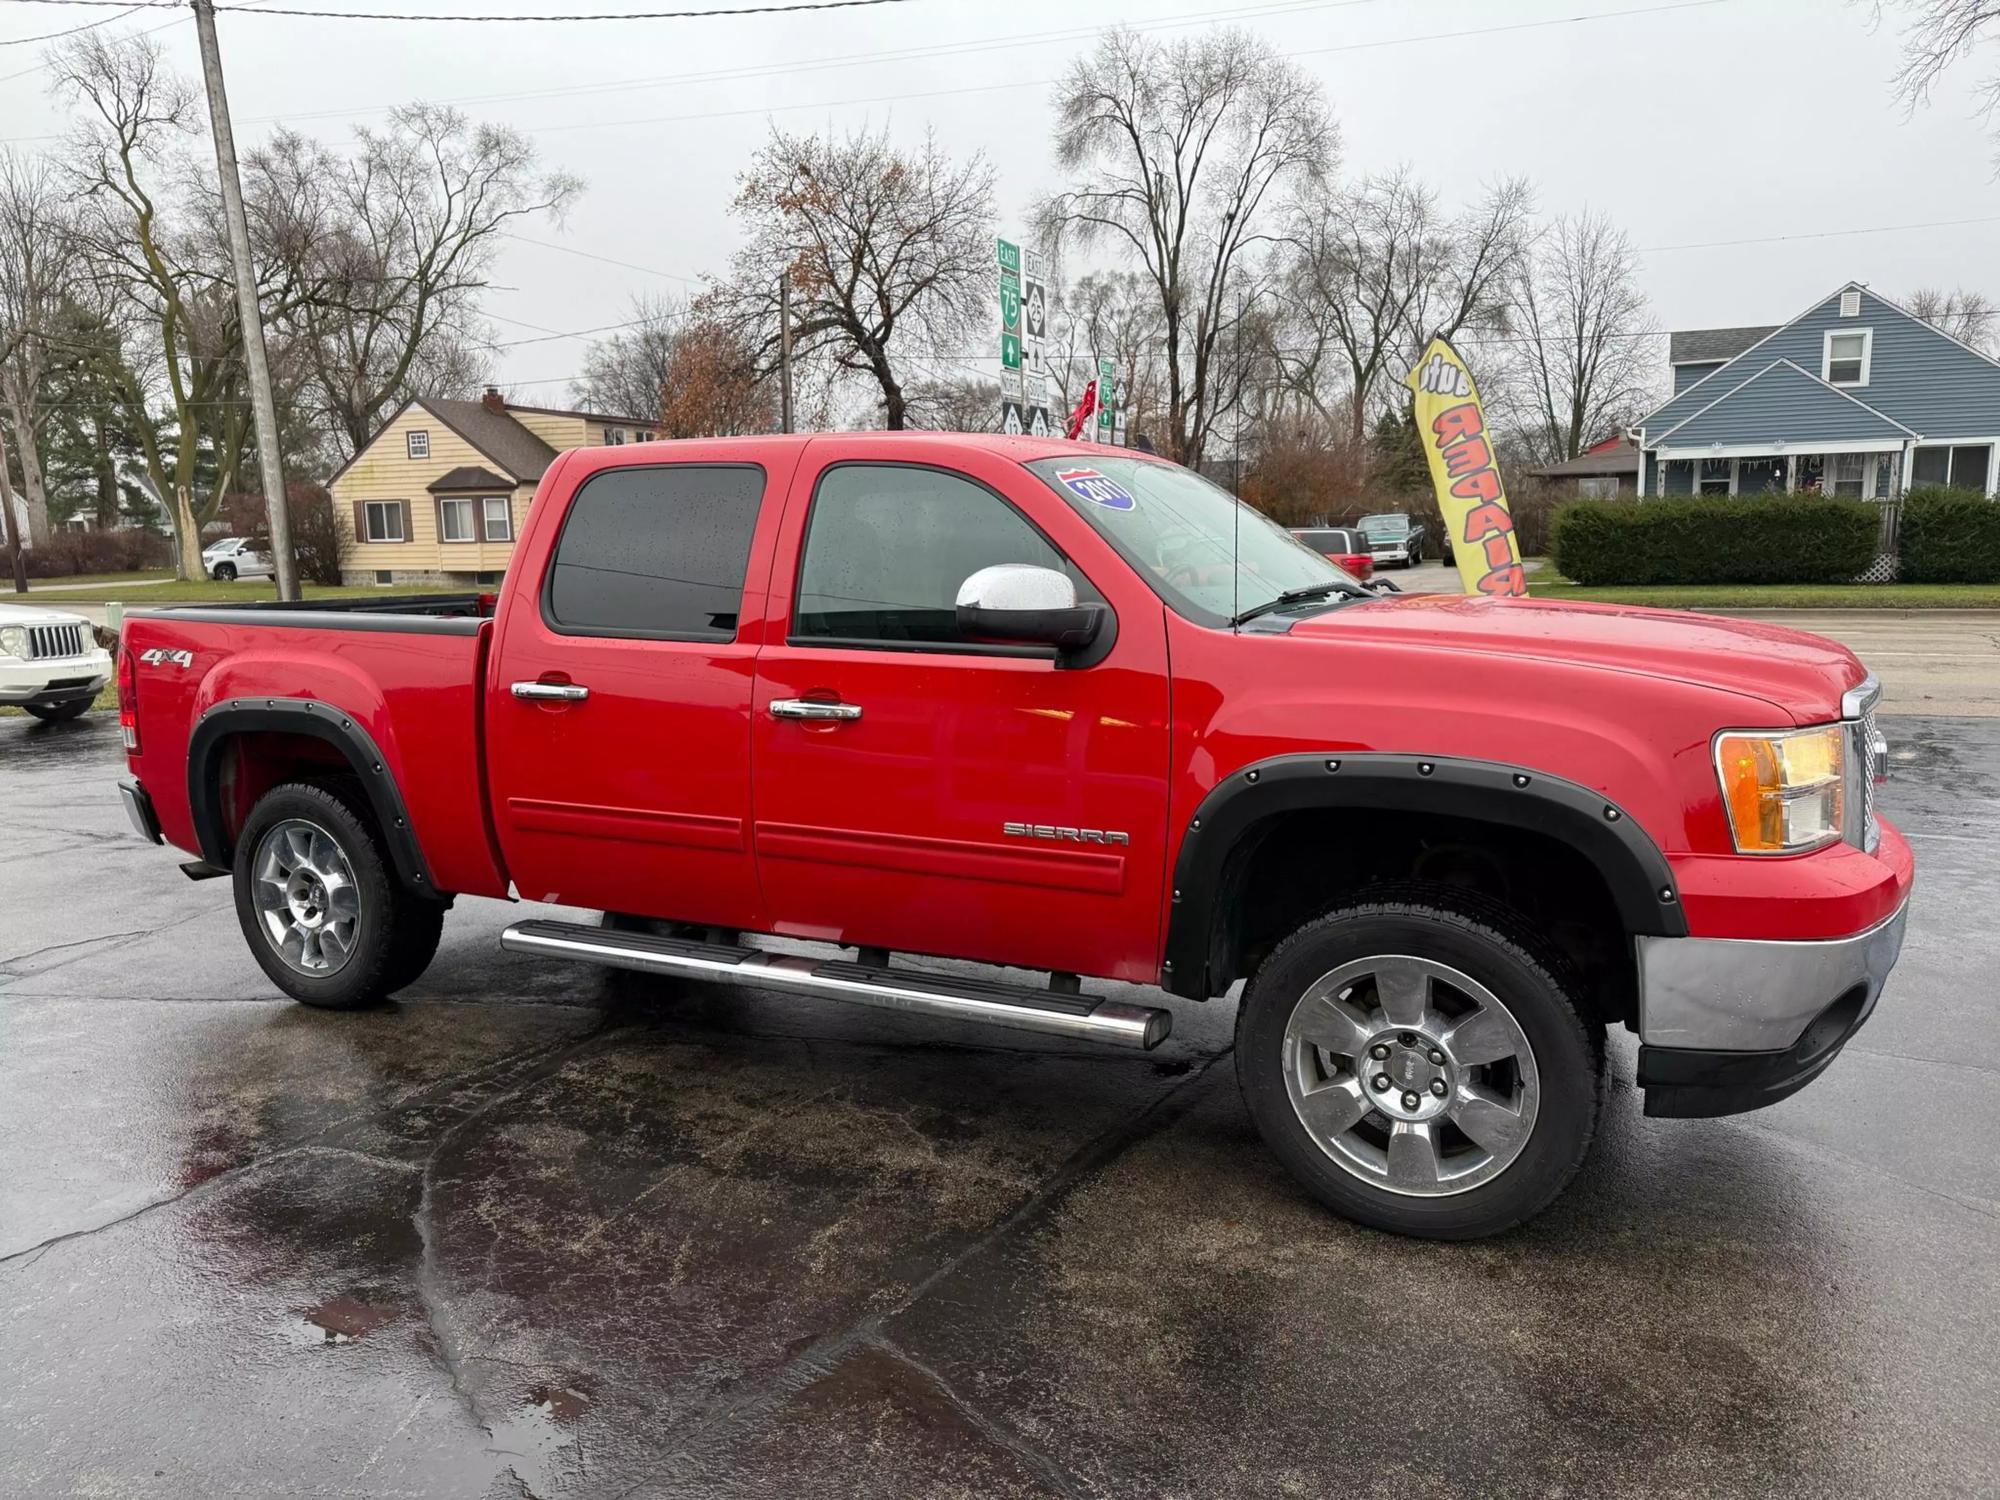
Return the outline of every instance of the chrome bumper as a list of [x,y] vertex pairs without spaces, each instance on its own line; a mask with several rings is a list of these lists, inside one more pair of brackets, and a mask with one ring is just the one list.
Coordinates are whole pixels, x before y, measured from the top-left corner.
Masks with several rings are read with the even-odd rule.
[[1817,1016],[1852,991],[1865,988],[1865,1004],[1871,1006],[1901,952],[1908,907],[1907,901],[1889,919],[1858,935],[1826,941],[1771,941],[1643,936],[1637,940],[1640,1036],[1645,1045],[1661,1048],[1769,1052],[1791,1048]]

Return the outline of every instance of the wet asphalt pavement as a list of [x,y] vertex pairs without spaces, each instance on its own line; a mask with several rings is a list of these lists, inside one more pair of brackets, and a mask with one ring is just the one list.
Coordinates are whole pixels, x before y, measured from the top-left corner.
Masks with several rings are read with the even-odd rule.
[[777,1496],[1975,1495],[2000,1486],[2000,935],[2000,719],[1892,718],[1898,770],[1886,802],[1919,849],[1920,883],[1903,961],[1873,1021],[1820,1083],[1772,1110],[1721,1121],[1644,1121],[1627,1037],[1615,1038],[1617,1081],[1594,1157],[1563,1201],[1520,1233],[1469,1247],[1406,1242],[1350,1227],[1307,1202],[1262,1150],[1238,1100],[1227,1054],[1232,1007],[1175,1002],[1175,1038],[1142,1058],[773,996],[649,985],[500,955],[503,903],[461,901],[432,972],[391,1008],[324,1015],[276,999],[244,949],[222,881],[194,884],[130,833],[116,800],[116,722],[101,714],[67,727],[0,718],[0,1495]]

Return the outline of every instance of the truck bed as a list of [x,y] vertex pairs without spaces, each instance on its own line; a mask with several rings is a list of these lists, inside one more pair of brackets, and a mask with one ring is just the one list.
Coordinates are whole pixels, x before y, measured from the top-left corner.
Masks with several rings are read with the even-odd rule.
[[123,626],[121,652],[128,653],[140,748],[133,767],[150,793],[166,840],[222,864],[230,855],[227,838],[203,837],[202,806],[219,806],[221,823],[231,831],[270,783],[296,771],[301,744],[308,745],[321,774],[354,774],[376,795],[382,823],[405,817],[426,862],[425,883],[439,893],[504,894],[507,885],[489,824],[482,750],[484,677],[494,598],[490,593],[408,595],[278,603],[168,606],[130,610]]

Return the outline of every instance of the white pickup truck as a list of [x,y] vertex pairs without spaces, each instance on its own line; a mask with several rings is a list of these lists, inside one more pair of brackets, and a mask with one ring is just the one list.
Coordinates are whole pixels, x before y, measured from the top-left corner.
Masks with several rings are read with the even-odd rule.
[[86,712],[112,672],[111,655],[97,644],[95,626],[77,614],[33,607],[0,603],[0,705],[17,706],[38,719],[53,722],[76,718]]

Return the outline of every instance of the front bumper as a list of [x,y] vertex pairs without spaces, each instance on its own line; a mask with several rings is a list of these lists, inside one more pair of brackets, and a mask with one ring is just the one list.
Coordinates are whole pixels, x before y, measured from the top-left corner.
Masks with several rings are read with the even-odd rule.
[[80,697],[94,697],[111,676],[112,664],[109,653],[100,649],[73,656],[44,658],[0,663],[0,705],[56,706]]
[[1642,937],[1638,947],[1642,1043],[1638,1071],[1648,1116],[1703,1117],[1743,1112],[1777,1102],[1815,1080],[1868,1018],[1901,951],[1908,909],[1907,899],[1891,917],[1862,933],[1834,940],[1806,941]]

